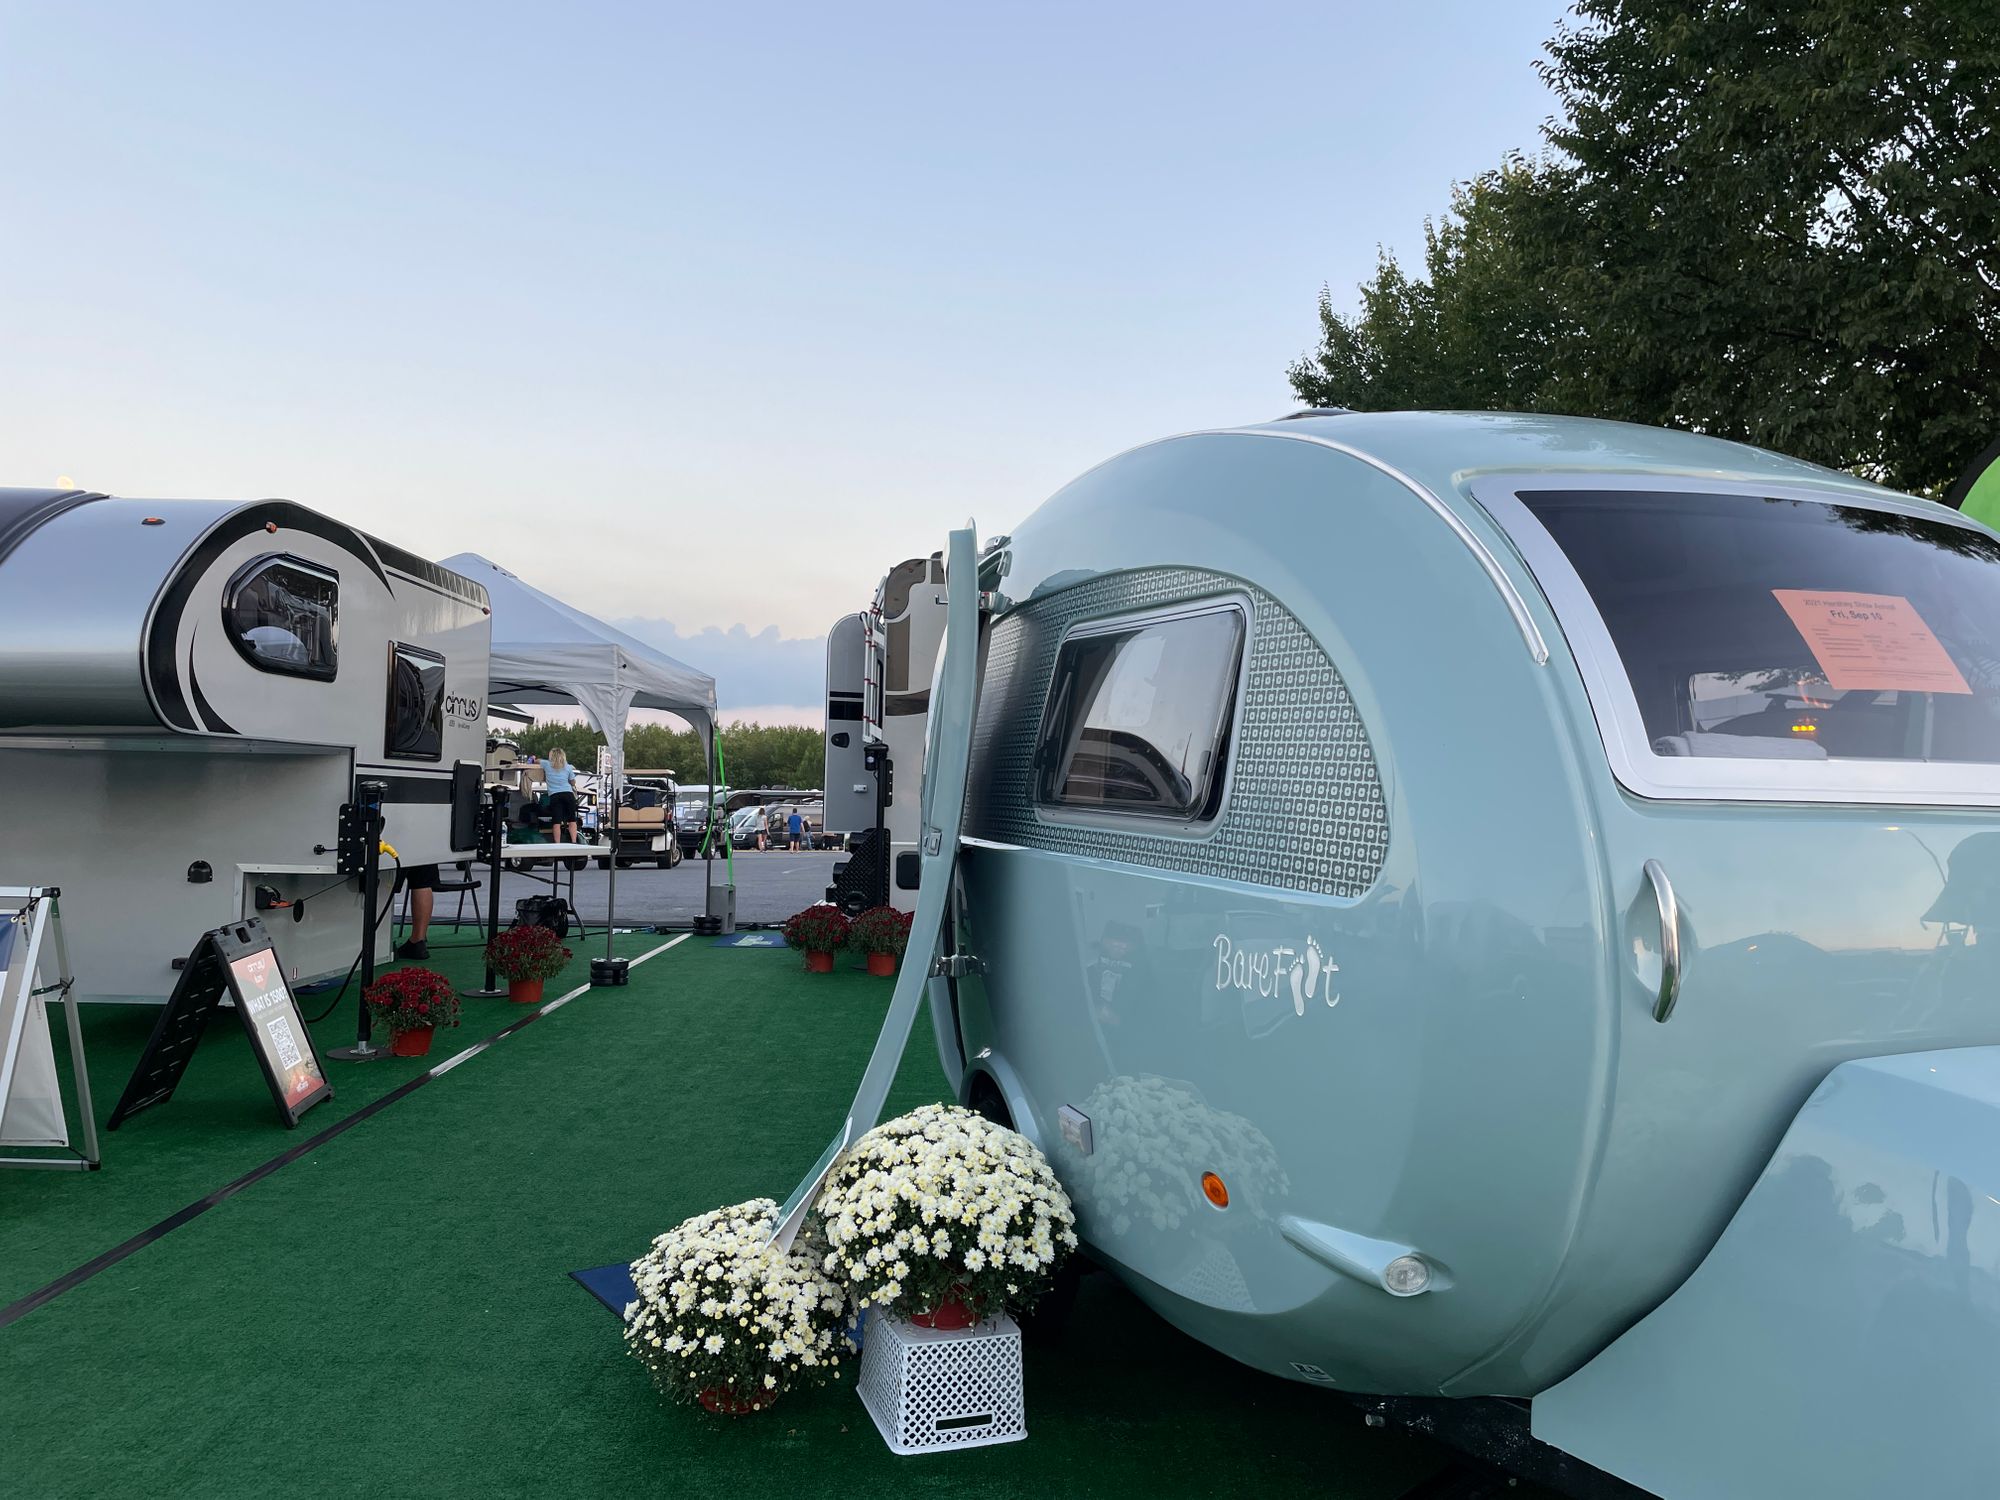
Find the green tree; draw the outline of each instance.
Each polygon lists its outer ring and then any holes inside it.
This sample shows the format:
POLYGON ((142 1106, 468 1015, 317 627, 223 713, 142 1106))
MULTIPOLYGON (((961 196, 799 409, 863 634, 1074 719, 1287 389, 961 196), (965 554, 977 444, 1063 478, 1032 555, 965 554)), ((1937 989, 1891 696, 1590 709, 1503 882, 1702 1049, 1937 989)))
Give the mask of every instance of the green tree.
POLYGON ((1423 272, 1411 276, 1388 252, 1381 253, 1376 276, 1361 287, 1362 311, 1352 318, 1336 312, 1329 289, 1320 296, 1321 346, 1291 368, 1294 391, 1312 404, 1370 410, 1412 408, 1567 411, 1583 401, 1577 343, 1583 331, 1567 304, 1560 279, 1549 277, 1545 246, 1555 235, 1549 220, 1561 213, 1564 171, 1550 162, 1511 158, 1504 166, 1453 189, 1451 211, 1426 225, 1423 272))
POLYGON ((1685 427, 1757 443, 1913 490, 1938 492, 2000 431, 2000 132, 2000 14, 1985 0, 1584 0, 1550 43, 1542 70, 1560 104, 1542 161, 1512 162, 1458 190, 1450 213, 1427 233, 1424 274, 1411 278, 1387 255, 1351 318, 1321 299, 1322 347, 1290 370, 1294 390, 1314 404, 1476 406, 1575 412, 1685 427))

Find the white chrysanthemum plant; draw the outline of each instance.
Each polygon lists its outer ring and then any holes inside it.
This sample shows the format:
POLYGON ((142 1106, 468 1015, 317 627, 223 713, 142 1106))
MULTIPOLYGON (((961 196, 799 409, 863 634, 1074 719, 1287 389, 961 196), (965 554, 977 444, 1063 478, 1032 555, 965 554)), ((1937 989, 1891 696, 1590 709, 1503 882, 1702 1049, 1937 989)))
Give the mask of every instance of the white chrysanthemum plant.
POLYGON ((736 1415, 766 1407, 787 1388, 829 1380, 853 1345, 846 1337, 847 1310, 844 1289, 820 1269, 824 1247, 802 1239, 787 1251, 770 1243, 779 1208, 771 1199, 758 1199, 693 1217, 660 1237, 631 1268, 638 1297, 625 1311, 627 1349, 647 1366, 660 1390, 674 1401, 698 1402, 713 1412, 736 1415))
POLYGON ((1026 1309, 1044 1292, 1060 1263, 1077 1245, 1072 1205, 1042 1153, 1023 1136, 958 1105, 927 1105, 867 1132, 838 1162, 815 1205, 825 1243, 823 1269, 858 1304, 939 1328, 966 1327, 1005 1308, 1026 1309))

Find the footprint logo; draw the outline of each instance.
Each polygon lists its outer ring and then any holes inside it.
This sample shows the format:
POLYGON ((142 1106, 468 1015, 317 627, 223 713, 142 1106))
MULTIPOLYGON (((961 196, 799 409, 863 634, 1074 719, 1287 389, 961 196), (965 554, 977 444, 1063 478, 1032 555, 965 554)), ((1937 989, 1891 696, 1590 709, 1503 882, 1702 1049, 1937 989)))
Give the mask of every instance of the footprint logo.
POLYGON ((1315 997, 1322 979, 1326 980, 1325 999, 1329 1007, 1337 1005, 1340 997, 1331 976, 1338 972, 1339 966, 1326 958, 1316 939, 1309 937, 1304 952, 1290 970, 1290 988, 1296 1016, 1304 1017, 1307 1001, 1315 997))
POLYGON ((1308 964, 1323 964, 1319 978, 1323 981, 1322 997, 1329 1008, 1336 1006, 1341 998, 1334 976, 1339 972, 1339 965, 1323 955, 1316 941, 1308 939, 1308 964))

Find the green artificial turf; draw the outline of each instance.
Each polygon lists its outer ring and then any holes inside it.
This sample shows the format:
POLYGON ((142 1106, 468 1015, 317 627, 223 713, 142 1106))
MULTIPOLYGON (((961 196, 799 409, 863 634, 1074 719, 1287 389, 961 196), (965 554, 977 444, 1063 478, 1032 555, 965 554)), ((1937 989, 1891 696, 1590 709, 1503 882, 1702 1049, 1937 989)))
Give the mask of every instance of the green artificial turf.
MULTIPOLYGON (((592 991, 0 1332, 0 1377, 10 1394, 0 1446, 0 1494, 495 1496, 1231 1495, 1266 1489, 1345 1497, 1394 1496, 1443 1465, 1442 1451, 1413 1438, 1364 1428, 1356 1412, 1323 1392, 1249 1372, 1168 1328, 1106 1274, 1089 1275, 1060 1341, 1029 1347, 1027 1442, 907 1460, 887 1452, 847 1380, 736 1421, 663 1403, 620 1343, 617 1322, 566 1273, 639 1254, 654 1235, 692 1213, 761 1194, 782 1198, 809 1167, 840 1120, 877 1032, 891 986, 855 970, 808 977, 789 952, 720 950, 695 937, 635 970, 627 989, 592 991)), ((175 1101, 108 1137, 102 1174, 0 1174, 0 1302, 32 1289, 299 1140, 279 1126, 238 1032, 217 1027, 175 1101)), ((103 1115, 144 1034, 143 1015, 91 1015, 88 1038, 103 1115)), ((328 1064, 339 1096, 299 1127, 313 1132, 424 1066, 328 1064)), ((890 1105, 898 1111, 944 1092, 927 1020, 920 1017, 890 1105)), ((519 1017, 502 1001, 480 1001, 438 1057, 519 1017)), ((322 1047, 346 1034, 329 1021, 322 1047)))
MULTIPOLYGON (((215 1015, 172 1099, 109 1131, 104 1129, 161 1012, 151 1005, 87 1005, 82 1012, 103 1167, 95 1174, 0 1170, 0 1308, 13 1302, 360 1109, 459 1049, 520 1019, 529 1009, 500 998, 465 1000, 462 1026, 437 1033, 431 1058, 388 1058, 365 1064, 325 1063, 335 1096, 310 1110, 293 1131, 283 1126, 240 1025, 227 1012, 215 1015)), ((353 1042, 357 1023, 358 978, 336 1005, 333 991, 298 997, 307 1018, 334 1007, 312 1030, 321 1053, 353 1042)), ((465 985, 482 980, 481 942, 468 927, 461 936, 440 928, 429 965, 465 985)), ((66 1026, 59 1009, 50 1008, 50 1023, 73 1141, 78 1141, 66 1026)), ((545 990, 551 998, 587 980, 586 956, 602 953, 602 934, 576 948, 572 968, 545 990)), ((616 951, 636 956, 666 940, 650 934, 620 934, 616 951)))

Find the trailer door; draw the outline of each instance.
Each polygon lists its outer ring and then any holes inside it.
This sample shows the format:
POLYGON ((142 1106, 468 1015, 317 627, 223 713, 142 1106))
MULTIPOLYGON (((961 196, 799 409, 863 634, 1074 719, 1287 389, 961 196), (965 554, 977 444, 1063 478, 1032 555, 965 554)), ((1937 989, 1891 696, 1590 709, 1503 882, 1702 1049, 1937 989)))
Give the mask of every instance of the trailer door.
POLYGON ((944 644, 933 679, 922 790, 919 847, 921 875, 911 939, 884 1025, 843 1124, 813 1170, 786 1202, 777 1235, 787 1245, 839 1153, 878 1121, 935 967, 946 951, 944 925, 949 909, 963 812, 975 706, 980 617, 975 527, 950 532, 947 550, 947 614, 944 644))

